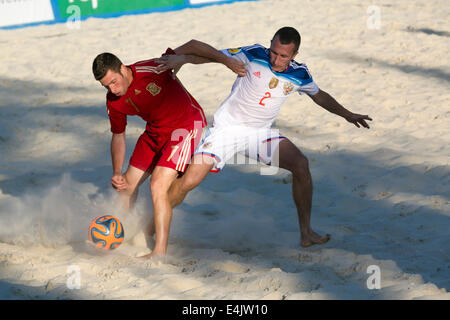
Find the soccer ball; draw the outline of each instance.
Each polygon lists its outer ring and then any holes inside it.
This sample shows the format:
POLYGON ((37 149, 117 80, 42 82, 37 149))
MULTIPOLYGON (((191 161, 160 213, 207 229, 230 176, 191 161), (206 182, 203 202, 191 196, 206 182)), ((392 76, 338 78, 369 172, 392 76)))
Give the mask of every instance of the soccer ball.
POLYGON ((124 238, 124 230, 120 220, 110 215, 106 215, 99 217, 95 218, 91 223, 89 227, 89 236, 90 240, 94 243, 96 247, 101 249, 108 250, 115 249, 123 242, 124 238))

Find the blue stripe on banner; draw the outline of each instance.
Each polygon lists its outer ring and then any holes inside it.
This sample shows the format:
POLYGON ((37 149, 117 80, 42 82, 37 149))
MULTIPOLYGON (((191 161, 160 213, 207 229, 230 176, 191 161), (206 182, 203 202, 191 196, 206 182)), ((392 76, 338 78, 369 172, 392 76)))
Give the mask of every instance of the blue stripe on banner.
POLYGON ((61 19, 61 17, 59 7, 57 1, 58 0, 49 0, 51 1, 51 5, 53 10, 54 18, 55 16, 55 21, 60 21, 61 19))
MULTIPOLYGON (((198 4, 191 4, 193 3, 188 4, 188 7, 198 8, 201 7, 213 5, 229 4, 235 2, 254 1, 260 1, 258 0, 228 0, 216 2, 213 0, 207 2, 198 4)), ((187 2, 189 2, 188 0, 187 2)))
MULTIPOLYGON (((217 2, 210 2, 198 4, 191 4, 189 0, 185 0, 185 5, 163 7, 159 8, 144 9, 131 11, 121 12, 106 14, 93 15, 85 17, 81 17, 81 22, 89 18, 114 18, 119 17, 125 15, 133 15, 146 14, 156 12, 165 12, 182 10, 188 8, 199 8, 207 6, 216 5, 229 4, 235 2, 254 2, 260 0, 229 0, 217 2)), ((0 30, 8 30, 41 25, 50 25, 60 23, 65 23, 66 19, 61 18, 58 5, 56 0, 50 0, 55 17, 55 20, 51 21, 47 21, 30 23, 10 26, 0 27, 0 30)))
POLYGON ((7 30, 16 29, 20 28, 37 26, 42 25, 50 25, 63 22, 65 21, 59 21, 53 20, 55 21, 48 21, 29 23, 17 25, 0 27, 0 30, 7 30))

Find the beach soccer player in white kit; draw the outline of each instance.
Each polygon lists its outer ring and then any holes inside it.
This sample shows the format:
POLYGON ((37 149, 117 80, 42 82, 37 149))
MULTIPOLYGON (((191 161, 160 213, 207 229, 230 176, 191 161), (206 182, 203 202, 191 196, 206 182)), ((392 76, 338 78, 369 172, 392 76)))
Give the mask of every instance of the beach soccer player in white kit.
MULTIPOLYGON (((245 68, 237 77, 230 94, 215 113, 213 125, 206 133, 204 139, 197 149, 185 174, 173 183, 168 193, 173 207, 182 202, 187 193, 201 183, 208 173, 221 170, 227 161, 239 152, 266 164, 285 169, 292 173, 292 189, 300 226, 300 243, 302 247, 326 243, 331 237, 327 234, 322 236, 313 231, 310 224, 313 187, 308 161, 301 151, 287 138, 271 127, 287 97, 294 94, 307 94, 317 104, 327 110, 342 117, 358 127, 370 128, 365 120, 372 120, 369 116, 353 113, 346 109, 327 93, 319 88, 313 79, 306 65, 294 62, 300 43, 300 35, 294 28, 284 27, 277 31, 272 39, 270 49, 258 44, 234 49, 221 50, 222 54, 241 62, 245 68)), ((173 68, 176 73, 184 63, 195 63, 218 62, 216 49, 200 41, 192 40, 177 49, 177 56, 161 57, 160 68, 173 68)))

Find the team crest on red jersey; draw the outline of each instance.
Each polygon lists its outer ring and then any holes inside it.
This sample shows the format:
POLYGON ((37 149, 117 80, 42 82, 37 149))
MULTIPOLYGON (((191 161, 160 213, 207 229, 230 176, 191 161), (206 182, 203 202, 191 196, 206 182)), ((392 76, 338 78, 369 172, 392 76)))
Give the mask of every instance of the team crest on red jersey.
POLYGON ((161 90, 161 87, 160 87, 153 82, 152 82, 147 85, 146 90, 154 96, 155 96, 159 94, 161 90))

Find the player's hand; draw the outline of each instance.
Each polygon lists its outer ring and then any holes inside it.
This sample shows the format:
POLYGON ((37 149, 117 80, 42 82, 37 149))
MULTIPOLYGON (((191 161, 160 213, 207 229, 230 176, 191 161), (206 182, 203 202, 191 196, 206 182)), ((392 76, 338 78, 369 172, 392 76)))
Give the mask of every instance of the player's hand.
POLYGON ((243 76, 242 77, 246 75, 246 71, 245 64, 242 62, 236 59, 229 57, 227 57, 225 64, 227 67, 239 76, 243 76))
POLYGON ((368 115, 364 115, 356 114, 353 113, 351 114, 345 118, 348 122, 353 123, 356 127, 360 128, 360 125, 368 129, 370 128, 366 121, 364 120, 367 120, 372 121, 372 120, 368 115))
POLYGON ((111 179, 111 183, 115 190, 120 191, 127 189, 128 186, 125 178, 120 174, 115 174, 111 179))
POLYGON ((159 64, 156 68, 157 72, 162 72, 173 69, 173 77, 174 77, 183 65, 185 62, 185 57, 182 55, 166 55, 159 58, 155 59, 155 62, 159 64))

